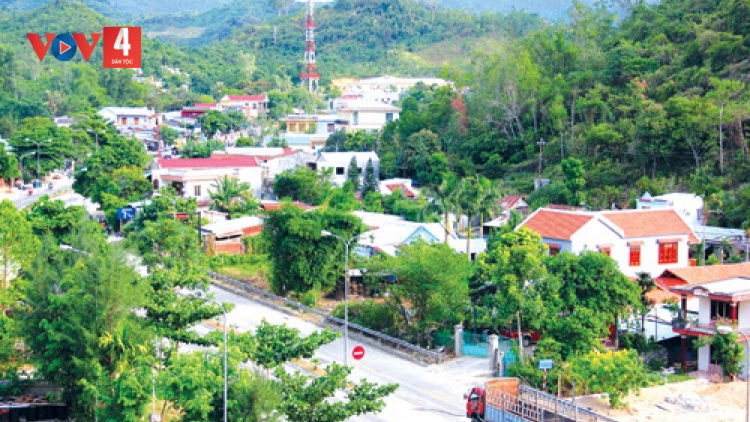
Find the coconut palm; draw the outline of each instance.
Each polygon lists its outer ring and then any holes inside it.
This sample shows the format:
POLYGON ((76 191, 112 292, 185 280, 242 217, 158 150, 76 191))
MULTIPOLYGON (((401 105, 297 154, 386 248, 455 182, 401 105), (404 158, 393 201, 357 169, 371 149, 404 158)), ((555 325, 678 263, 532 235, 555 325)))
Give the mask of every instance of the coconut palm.
POLYGON ((426 214, 433 213, 439 214, 444 216, 445 234, 444 243, 448 242, 448 235, 451 229, 450 224, 449 217, 451 213, 457 213, 459 209, 457 201, 457 195, 460 182, 455 175, 451 174, 447 178, 443 180, 442 184, 436 188, 427 188, 423 189, 423 195, 429 199, 429 203, 421 212, 426 214))
POLYGON ((471 250, 472 228, 472 218, 480 214, 480 204, 482 200, 482 191, 479 178, 476 176, 463 178, 459 185, 457 196, 457 204, 462 214, 467 216, 467 251, 468 259, 471 260, 471 250))
POLYGON ((478 211, 480 218, 480 233, 484 235, 484 229, 485 217, 492 219, 501 209, 499 202, 502 197, 502 191, 499 185, 494 183, 489 179, 480 176, 479 181, 479 193, 480 199, 478 205, 478 211))
POLYGON ((216 181, 216 189, 213 191, 209 191, 209 195, 212 200, 211 209, 232 214, 247 214, 252 215, 256 213, 260 205, 257 199, 250 190, 250 184, 246 182, 241 182, 235 178, 231 178, 224 174, 223 178, 216 181))

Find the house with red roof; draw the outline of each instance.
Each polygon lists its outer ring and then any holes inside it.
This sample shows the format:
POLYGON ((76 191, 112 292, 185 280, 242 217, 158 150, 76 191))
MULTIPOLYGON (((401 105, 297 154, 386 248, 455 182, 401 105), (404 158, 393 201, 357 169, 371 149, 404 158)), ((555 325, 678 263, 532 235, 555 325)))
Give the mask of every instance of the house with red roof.
POLYGON ((220 104, 225 110, 236 111, 243 113, 247 118, 257 118, 259 115, 267 112, 268 98, 266 94, 262 94, 258 95, 226 95, 220 99, 220 104))
POLYGON ((181 195, 186 198, 195 197, 198 201, 200 207, 210 204, 210 193, 216 189, 218 181, 225 176, 249 183, 251 189, 256 196, 260 198, 263 176, 263 169, 258 163, 256 157, 250 156, 214 156, 210 158, 155 158, 151 165, 151 179, 155 190, 171 185, 181 195))
POLYGON ((396 190, 400 190, 403 195, 408 199, 415 200, 419 197, 419 190, 412 185, 412 180, 410 179, 394 178, 396 179, 388 179, 379 182, 380 193, 384 195, 390 195, 396 190))
POLYGON ((221 110, 220 104, 212 103, 197 103, 193 106, 188 107, 184 107, 181 109, 180 116, 183 118, 189 118, 196 119, 210 110, 221 110))
POLYGON ((700 243, 692 229, 674 209, 602 211, 596 212, 578 212, 540 208, 524 220, 517 228, 525 227, 541 235, 544 243, 548 246, 549 254, 555 254, 565 251, 578 254, 586 250, 605 253, 616 261, 620 270, 629 277, 636 277, 639 272, 650 273, 654 278, 668 269, 690 267, 689 254, 689 245, 700 243))
MULTIPOLYGON (((686 340, 682 342, 682 353, 683 367, 687 367, 687 344, 691 337, 713 337, 717 331, 735 331, 741 333, 740 338, 747 347, 747 338, 742 338, 745 334, 750 335, 750 262, 741 263, 682 268, 667 270, 656 281, 661 286, 666 286, 670 292, 679 297, 680 312, 672 321, 672 330, 686 340), (697 317, 690 314, 690 301, 697 301, 697 317)), ((721 368, 711 363, 711 345, 706 345, 698 348, 698 370, 721 374, 721 368)), ((740 375, 748 376, 748 368, 744 367, 740 375)), ((743 362, 747 359, 748 348, 746 347, 743 362)))

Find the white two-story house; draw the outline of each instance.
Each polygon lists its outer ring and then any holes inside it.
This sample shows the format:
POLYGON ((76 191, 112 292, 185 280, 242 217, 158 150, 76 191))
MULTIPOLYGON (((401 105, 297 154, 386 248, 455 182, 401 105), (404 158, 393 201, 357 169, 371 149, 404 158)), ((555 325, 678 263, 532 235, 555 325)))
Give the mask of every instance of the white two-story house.
POLYGON ((375 176, 379 178, 379 156, 374 152, 320 152, 307 161, 307 167, 318 172, 328 168, 333 168, 331 182, 338 186, 342 186, 348 178, 349 166, 353 157, 356 159, 359 172, 360 184, 363 181, 368 160, 372 160, 375 176))
MULTIPOLYGON (((680 313, 672 322, 673 331, 682 337, 682 355, 683 367, 687 369, 687 361, 696 358, 688 356, 687 345, 690 337, 713 336, 717 333, 736 332, 740 341, 745 347, 745 355, 741 361, 747 363, 748 343, 750 336, 750 263, 731 264, 693 267, 667 271, 663 276, 675 280, 669 288, 671 292, 680 296, 680 313), (698 301, 698 318, 690 317, 688 301, 698 301)), ((697 358, 698 370, 720 374, 721 368, 711 359, 711 345, 706 345, 699 348, 697 358)), ((748 377, 748 369, 744 364, 740 376, 748 377)))
POLYGON ((247 117, 251 119, 256 118, 260 115, 267 112, 268 97, 264 94, 258 95, 226 95, 220 99, 220 106, 227 111, 236 111, 242 113, 247 117))
POLYGON ((210 203, 210 192, 215 191, 217 184, 225 175, 250 184, 250 188, 255 196, 260 198, 263 174, 263 169, 259 166, 255 157, 249 156, 242 157, 232 156, 227 157, 154 159, 151 165, 151 178, 155 190, 168 186, 172 186, 181 195, 186 198, 193 197, 197 199, 199 206, 204 206, 210 203))
POLYGON ((542 236, 543 242, 548 245, 550 254, 555 254, 565 251, 578 254, 585 250, 602 252, 613 258, 622 272, 629 277, 636 277, 639 272, 649 273, 655 278, 667 269, 688 267, 690 263, 689 258, 689 245, 700 243, 690 227, 674 209, 605 211, 601 212, 576 212, 540 208, 524 220, 518 227, 526 227, 542 236))
POLYGON ((151 109, 144 107, 106 107, 98 111, 98 112, 104 119, 112 123, 119 131, 130 130, 151 130, 160 124, 159 116, 151 109))

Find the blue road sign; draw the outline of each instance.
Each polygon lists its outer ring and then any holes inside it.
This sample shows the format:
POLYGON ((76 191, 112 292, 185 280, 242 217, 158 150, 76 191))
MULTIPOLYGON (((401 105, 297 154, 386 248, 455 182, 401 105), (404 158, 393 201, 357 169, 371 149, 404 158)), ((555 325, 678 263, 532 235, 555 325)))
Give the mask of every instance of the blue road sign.
POLYGON ((539 362, 539 369, 542 370, 549 370, 553 368, 553 360, 551 359, 541 359, 539 362))

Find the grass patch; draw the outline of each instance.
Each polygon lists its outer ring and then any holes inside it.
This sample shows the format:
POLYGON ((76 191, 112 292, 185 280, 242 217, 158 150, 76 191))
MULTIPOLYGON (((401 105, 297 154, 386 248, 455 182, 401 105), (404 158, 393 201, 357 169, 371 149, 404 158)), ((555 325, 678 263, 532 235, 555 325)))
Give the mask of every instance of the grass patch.
POLYGON ((269 287, 265 281, 271 270, 271 263, 266 254, 250 255, 220 256, 211 258, 211 266, 213 270, 223 275, 234 278, 244 280, 263 281, 264 286, 257 286, 267 289, 269 287))

